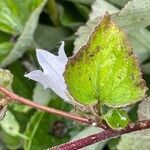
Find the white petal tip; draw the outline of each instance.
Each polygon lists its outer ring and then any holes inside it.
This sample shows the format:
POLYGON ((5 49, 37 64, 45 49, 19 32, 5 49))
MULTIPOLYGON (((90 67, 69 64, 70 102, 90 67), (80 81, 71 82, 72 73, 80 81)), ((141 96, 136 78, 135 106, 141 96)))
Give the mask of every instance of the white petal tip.
POLYGON ((30 73, 26 73, 25 72, 24 77, 29 78, 28 74, 30 73))
POLYGON ((61 45, 64 46, 65 42, 63 41, 61 41, 61 45))
POLYGON ((36 52, 37 56, 40 55, 42 55, 43 51, 46 51, 42 49, 36 49, 36 52))
POLYGON ((68 60, 68 59, 65 53, 64 46, 65 45, 64 41, 61 41, 61 44, 59 48, 58 54, 60 59, 66 64, 68 60))

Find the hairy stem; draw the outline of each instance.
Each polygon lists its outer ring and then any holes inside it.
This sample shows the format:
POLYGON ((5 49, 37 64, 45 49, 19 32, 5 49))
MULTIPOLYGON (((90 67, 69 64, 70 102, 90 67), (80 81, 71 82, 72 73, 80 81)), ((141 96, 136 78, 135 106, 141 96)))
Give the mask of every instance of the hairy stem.
MULTIPOLYGON (((22 104, 27 105, 34 108, 50 113, 62 116, 66 118, 70 119, 74 121, 80 122, 86 124, 92 124, 93 122, 86 118, 84 118, 80 116, 75 115, 68 112, 66 112, 52 108, 45 106, 42 105, 34 102, 30 100, 17 95, 6 89, 2 87, 0 87, 0 91, 5 95, 8 100, 9 98, 9 101, 18 102, 22 104)), ((105 125, 102 125, 103 128, 105 128, 105 125)))
POLYGON ((142 120, 144 121, 139 121, 133 124, 134 123, 129 124, 125 129, 118 131, 113 130, 109 129, 96 134, 91 135, 87 137, 74 141, 60 145, 49 149, 50 150, 76 150, 93 144, 107 139, 112 138, 128 133, 139 130, 150 128, 150 120, 142 120))

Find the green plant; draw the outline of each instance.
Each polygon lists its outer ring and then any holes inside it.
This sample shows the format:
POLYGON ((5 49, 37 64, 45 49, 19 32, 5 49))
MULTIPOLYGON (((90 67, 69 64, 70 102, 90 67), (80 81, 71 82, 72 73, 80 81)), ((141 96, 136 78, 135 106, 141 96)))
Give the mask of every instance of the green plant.
POLYGON ((149 34, 150 16, 148 15, 150 2, 149 0, 123 0, 119 1, 107 0, 89 0, 85 1, 71 0, 43 0, 26 0, 23 4, 21 0, 2 0, 0 3, 0 66, 9 70, 3 69, 0 70, 0 89, 1 93, 0 106, 1 106, 0 115, 1 120, 0 125, 0 135, 1 139, 0 144, 0 148, 4 149, 14 149, 37 150, 49 148, 54 149, 78 149, 90 145, 84 149, 104 149, 105 144, 110 149, 116 149, 120 150, 129 149, 149 149, 149 130, 150 126, 149 115, 150 106, 149 101, 149 68, 149 57, 150 51, 149 40, 149 34), (58 54, 56 54, 56 45, 61 42, 58 54), (38 66, 37 60, 42 69, 37 70, 38 66), (35 108, 45 112, 41 112, 32 108, 35 108), (40 48, 49 50, 50 51, 41 50, 40 48), (36 49, 37 58, 35 56, 35 48, 36 49), (37 81, 41 84, 31 81, 33 80, 37 81), (65 143, 72 139, 72 142, 65 143), (76 31, 77 38, 74 36, 76 31), (111 137, 117 137, 112 140, 111 137), (32 80, 28 80, 26 76, 32 80), (137 62, 137 55, 139 59, 137 62), (75 125, 73 121, 77 122, 75 125), (83 24, 87 21, 86 25, 83 24))

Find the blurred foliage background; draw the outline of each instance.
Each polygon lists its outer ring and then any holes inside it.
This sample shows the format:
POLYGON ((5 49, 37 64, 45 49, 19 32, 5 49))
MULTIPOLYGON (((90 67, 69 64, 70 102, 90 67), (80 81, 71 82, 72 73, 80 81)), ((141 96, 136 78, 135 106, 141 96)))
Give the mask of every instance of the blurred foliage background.
MULTIPOLYGON (((37 48, 45 49, 56 54, 61 40, 65 41, 65 50, 68 56, 72 55, 73 51, 75 52, 84 44, 97 21, 99 17, 103 16, 104 12, 108 11, 112 17, 121 27, 125 29, 136 52, 140 60, 143 73, 148 86, 150 86, 150 12, 150 0, 67 0, 0 0, 0 67, 10 69, 14 77, 12 90, 16 93, 24 97, 48 106, 67 111, 71 110, 72 106, 63 102, 50 90, 44 90, 41 85, 25 78, 23 74, 39 67, 36 59, 35 50, 37 48)), ((84 137, 89 134, 98 132, 102 129, 91 127, 85 127, 60 117, 52 115, 29 108, 29 107, 14 103, 9 105, 9 107, 5 119, 0 122, 0 150, 14 149, 19 150, 23 149, 28 150, 38 150, 45 149, 69 141, 69 140, 84 137)), ((136 137, 132 144, 127 144, 131 139, 131 137, 119 138, 95 144, 84 149, 100 150, 103 149, 117 150, 134 149, 150 149, 150 144, 147 143, 150 139, 150 135, 149 134, 147 142, 139 136, 136 137), (137 138, 139 144, 137 146, 137 138), (143 144, 147 146, 142 147, 143 144)), ((134 122, 137 118, 137 112, 138 104, 136 104, 129 113, 134 122)), ((150 113, 150 103, 148 110, 150 113)))

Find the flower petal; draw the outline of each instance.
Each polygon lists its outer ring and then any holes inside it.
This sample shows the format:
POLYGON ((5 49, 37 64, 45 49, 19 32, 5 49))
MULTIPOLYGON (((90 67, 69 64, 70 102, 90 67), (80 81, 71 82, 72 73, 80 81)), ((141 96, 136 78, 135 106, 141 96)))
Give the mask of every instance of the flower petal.
POLYGON ((64 70, 64 66, 63 68, 64 65, 59 61, 58 61, 57 57, 59 57, 52 54, 47 51, 39 49, 37 49, 36 52, 38 61, 44 72, 49 73, 52 71, 54 71, 61 74, 64 70))
POLYGON ((63 81, 59 79, 60 77, 55 74, 55 76, 50 76, 47 74, 46 74, 39 70, 34 70, 36 71, 33 71, 25 75, 25 77, 29 77, 28 78, 36 81, 40 83, 45 87, 43 88, 50 88, 59 96, 67 102, 71 103, 70 102, 70 99, 67 97, 65 93, 66 93, 66 87, 65 82, 61 82, 63 81))
POLYGON ((60 46, 58 54, 60 56, 57 56, 45 50, 38 49, 36 50, 37 56, 38 61, 44 72, 46 72, 50 74, 52 70, 53 71, 54 71, 60 74, 62 74, 64 72, 66 63, 67 63, 67 59, 68 60, 66 55, 64 51, 64 42, 62 42, 61 46, 60 46))
POLYGON ((60 60, 66 64, 68 60, 67 56, 66 56, 64 48, 64 41, 60 42, 62 43, 59 49, 58 55, 60 60))
POLYGON ((29 73, 24 75, 24 76, 28 78, 36 81, 40 83, 44 86, 45 89, 49 87, 49 80, 45 74, 44 76, 44 73, 40 70, 37 70, 33 71, 29 73))
POLYGON ((65 66, 68 60, 64 50, 64 43, 63 41, 59 49, 58 56, 54 55, 51 53, 45 50, 39 49, 36 50, 37 58, 39 63, 43 70, 43 72, 39 70, 33 71, 25 75, 25 77, 27 77, 31 79, 41 83, 44 87, 45 88, 51 88, 55 93, 66 101, 70 103, 71 103, 69 93, 67 90, 67 89, 63 75, 64 69, 65 71, 65 66))

